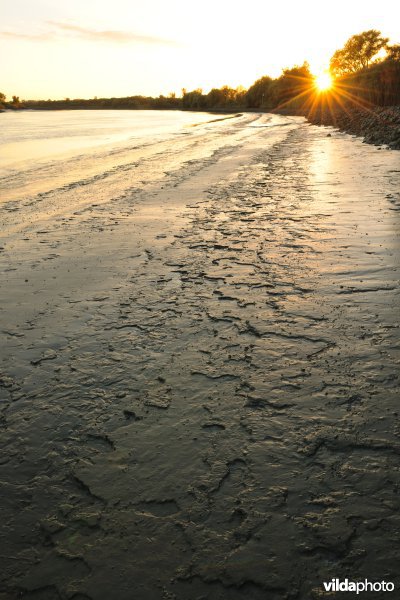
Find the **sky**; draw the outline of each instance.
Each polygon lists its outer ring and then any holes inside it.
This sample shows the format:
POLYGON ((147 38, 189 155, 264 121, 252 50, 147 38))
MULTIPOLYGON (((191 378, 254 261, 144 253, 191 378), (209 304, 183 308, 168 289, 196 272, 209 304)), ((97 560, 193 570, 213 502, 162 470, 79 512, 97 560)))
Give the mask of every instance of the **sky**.
POLYGON ((262 75, 279 76, 283 68, 302 64, 306 59, 315 73, 327 67, 334 51, 342 46, 351 35, 370 29, 378 29, 394 43, 400 43, 400 3, 396 0, 336 0, 330 3, 313 0, 253 0, 249 2, 228 0, 93 0, 0 0, 0 90, 9 98, 14 94, 23 99, 118 97, 140 94, 156 96, 173 92, 180 96, 182 87, 188 90, 200 88, 206 93, 212 88, 224 85, 248 87, 262 75))

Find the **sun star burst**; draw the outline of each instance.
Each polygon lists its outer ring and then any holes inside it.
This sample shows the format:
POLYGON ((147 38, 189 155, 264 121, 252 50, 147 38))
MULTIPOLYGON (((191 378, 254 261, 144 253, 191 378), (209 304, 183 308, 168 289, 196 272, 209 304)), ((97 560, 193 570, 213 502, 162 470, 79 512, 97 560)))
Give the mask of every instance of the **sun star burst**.
POLYGON ((318 91, 322 92, 328 90, 332 87, 333 83, 332 76, 327 72, 322 72, 315 76, 315 85, 318 91))

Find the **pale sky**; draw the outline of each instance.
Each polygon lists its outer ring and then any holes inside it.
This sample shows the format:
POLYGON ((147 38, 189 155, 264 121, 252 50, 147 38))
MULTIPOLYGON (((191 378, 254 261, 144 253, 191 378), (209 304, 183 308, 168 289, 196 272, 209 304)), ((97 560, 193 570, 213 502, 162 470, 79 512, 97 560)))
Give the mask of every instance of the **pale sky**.
POLYGON ((0 0, 0 90, 9 98, 14 94, 26 99, 49 98, 81 98, 165 94, 202 87, 204 91, 224 85, 248 87, 262 75, 278 76, 282 69, 308 60, 314 72, 326 67, 333 52, 342 46, 351 35, 373 28, 379 30, 394 43, 400 43, 400 2, 396 0, 336 0, 330 3, 313 0, 254 0, 250 2, 230 0, 37 0, 0 0))

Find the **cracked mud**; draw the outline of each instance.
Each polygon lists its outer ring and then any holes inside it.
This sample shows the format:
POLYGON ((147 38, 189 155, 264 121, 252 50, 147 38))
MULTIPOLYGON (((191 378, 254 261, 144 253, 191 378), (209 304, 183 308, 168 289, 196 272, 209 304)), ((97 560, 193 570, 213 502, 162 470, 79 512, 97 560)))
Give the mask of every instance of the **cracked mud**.
POLYGON ((2 513, 0 600, 279 600, 323 598, 322 583, 334 577, 397 581, 400 549, 399 311, 399 176, 397 152, 365 146, 347 135, 308 125, 300 118, 274 117, 281 127, 253 127, 259 117, 249 116, 220 125, 203 137, 197 130, 170 147, 152 149, 132 174, 127 167, 40 195, 40 201, 11 201, 3 207, 5 234, 2 241, 0 420, 2 448, 0 463, 2 513), (127 176, 126 190, 108 191, 127 176))

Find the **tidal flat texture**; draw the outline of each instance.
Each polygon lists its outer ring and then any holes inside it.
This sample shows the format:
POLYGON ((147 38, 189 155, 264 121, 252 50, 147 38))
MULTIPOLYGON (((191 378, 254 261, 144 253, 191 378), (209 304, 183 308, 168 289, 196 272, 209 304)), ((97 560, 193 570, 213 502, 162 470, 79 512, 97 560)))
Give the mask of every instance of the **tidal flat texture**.
POLYGON ((302 118, 249 115, 193 128, 184 135, 125 153, 120 163, 57 187, 1 204, 4 237, 1 246, 0 479, 1 485, 0 600, 304 600, 328 597, 322 586, 333 578, 394 582, 398 590, 400 550, 399 307, 400 153, 368 146, 345 134, 307 124, 302 118))

